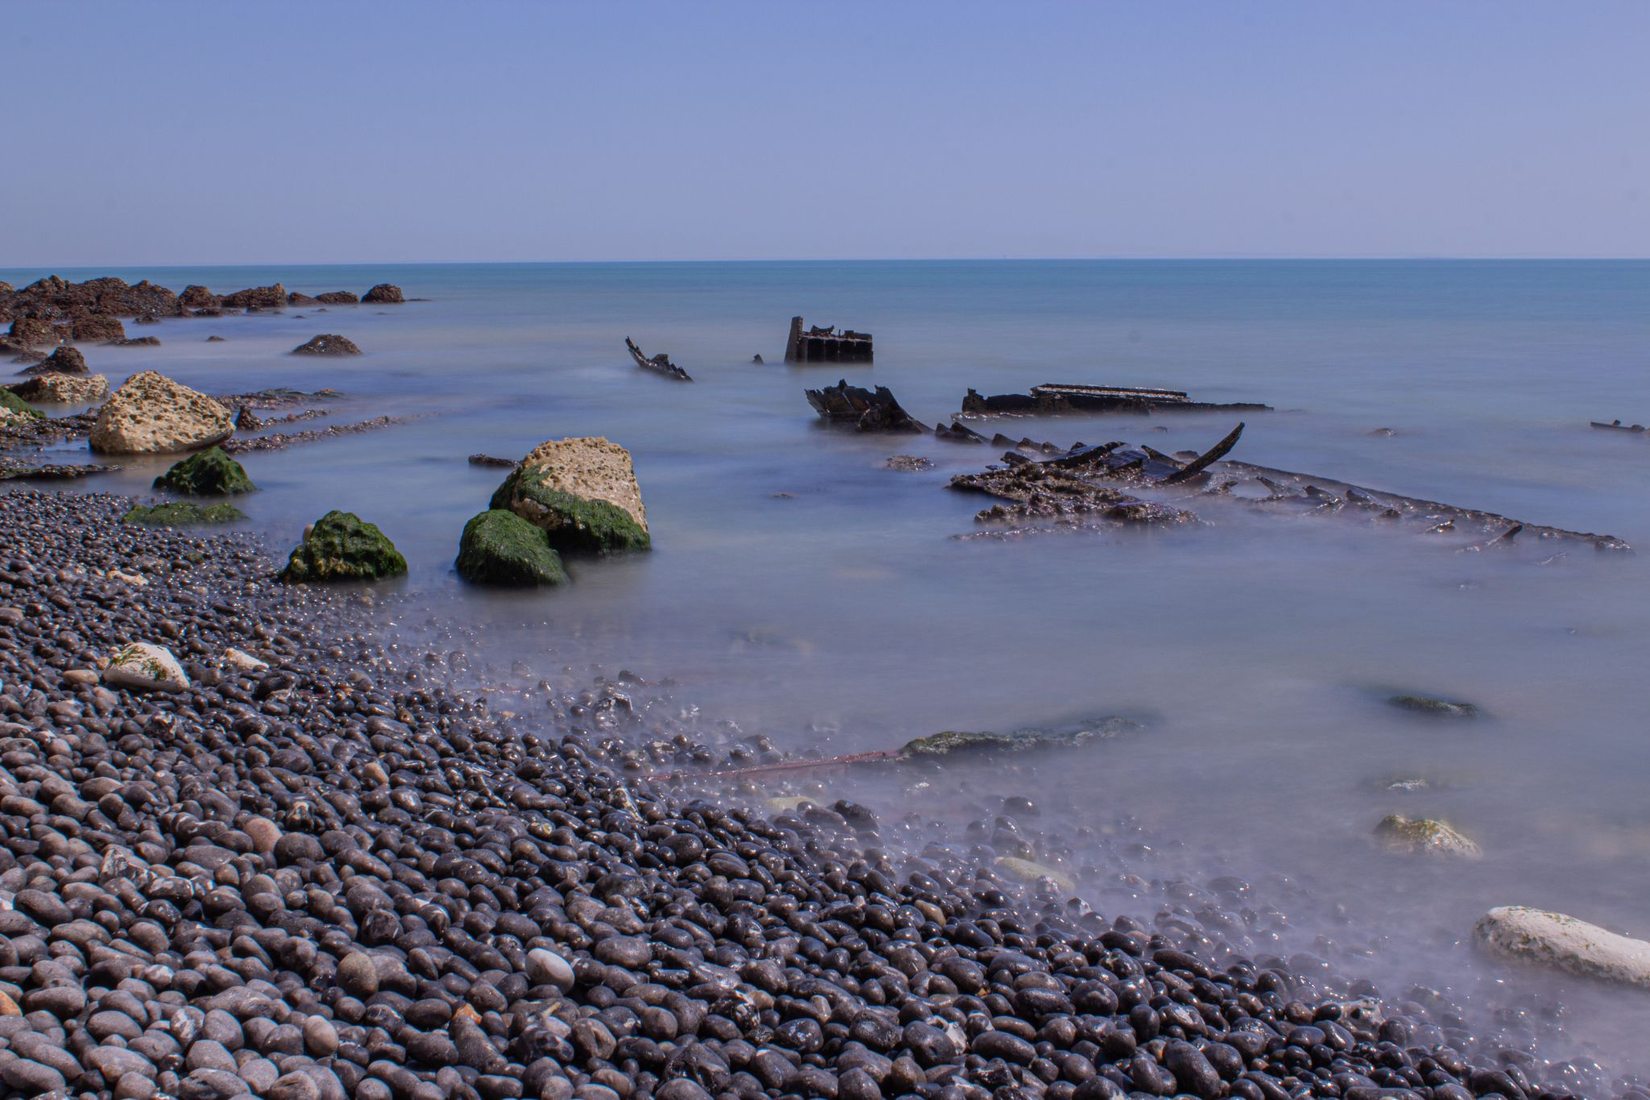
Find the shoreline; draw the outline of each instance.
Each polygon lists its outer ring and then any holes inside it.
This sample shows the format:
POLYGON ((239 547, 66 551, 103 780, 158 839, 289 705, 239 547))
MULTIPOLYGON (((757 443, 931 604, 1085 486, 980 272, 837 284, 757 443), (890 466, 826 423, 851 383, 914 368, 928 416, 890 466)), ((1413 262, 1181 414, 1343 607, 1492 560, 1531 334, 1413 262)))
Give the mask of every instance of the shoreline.
POLYGON ((1375 1098, 1385 1088, 1442 1098, 1543 1094, 1518 1068, 1470 1067, 1457 1050, 1411 1047, 1436 1027, 1313 996, 1311 981, 1241 961, 1219 971, 1151 924, 1071 910, 1047 883, 1015 895, 975 867, 896 871, 872 823, 834 809, 766 817, 682 795, 602 766, 601 731, 520 719, 440 685, 441 670, 390 654, 361 633, 347 593, 279 585, 257 543, 243 535, 199 536, 119 525, 124 498, 15 491, 1 495, 0 611, 0 887, 9 901, 0 938, 0 1013, 0 1078, 24 1095, 60 1088, 111 1096, 262 1096, 690 1098, 710 1095, 1111 1097, 1137 1092, 1271 1100, 1307 1093, 1375 1098), (133 641, 166 645, 190 668, 192 688, 179 694, 137 694, 97 683, 91 660, 133 641), (271 663, 251 675, 222 662, 230 645, 271 663), (97 575, 114 568, 143 578, 143 585, 97 575))

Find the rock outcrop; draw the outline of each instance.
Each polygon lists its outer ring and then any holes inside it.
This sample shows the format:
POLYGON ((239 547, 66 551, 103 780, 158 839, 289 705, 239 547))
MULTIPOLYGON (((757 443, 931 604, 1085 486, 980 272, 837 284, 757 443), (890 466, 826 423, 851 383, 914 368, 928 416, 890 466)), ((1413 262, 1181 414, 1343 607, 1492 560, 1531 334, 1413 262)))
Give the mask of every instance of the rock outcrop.
POLYGON ((122 648, 112 655, 102 674, 103 681, 109 685, 143 691, 183 692, 189 688, 189 681, 177 659, 165 647, 144 643, 133 643, 122 648))
POLYGON ((1650 942, 1623 936, 1565 914, 1521 906, 1493 908, 1475 924, 1474 935, 1479 945, 1492 954, 1553 967, 1581 976, 1650 989, 1650 942))
POLYGON ((39 363, 26 368, 20 373, 34 375, 53 373, 72 375, 84 375, 89 372, 83 353, 76 348, 64 345, 57 347, 52 353, 39 363))
POLYGON ((375 579, 406 574, 407 563, 388 538, 373 524, 365 522, 352 513, 335 510, 325 515, 307 530, 302 544, 294 549, 286 566, 279 575, 281 580, 289 582, 321 582, 375 579))
POLYGON ((283 285, 278 283, 269 286, 243 289, 222 297, 221 304, 223 308, 246 309, 279 309, 285 307, 287 292, 283 285))
POLYGON ((317 304, 318 299, 312 296, 299 292, 294 291, 287 294, 287 304, 297 306, 317 304))
POLYGON ((92 451, 117 454, 170 453, 200 449, 224 441, 234 432, 230 411, 208 397, 150 370, 131 376, 102 408, 89 436, 92 451))
POLYGON ((361 355, 361 350, 352 341, 340 335, 332 334, 320 334, 294 349, 291 354, 298 355, 337 356, 361 355))
POLYGON ((568 579, 559 555, 551 546, 546 532, 509 511, 493 509, 473 517, 464 527, 455 566, 460 576, 471 583, 504 587, 526 587, 564 584, 568 579))
POLYGON ((243 467, 220 447, 213 446, 177 463, 154 481, 154 488, 187 496, 227 496, 250 492, 256 489, 243 467))
POLYGON ((117 341, 125 338, 124 326, 118 317, 104 314, 81 314, 73 317, 68 324, 68 337, 74 341, 84 343, 117 341))
POLYGON ((19 316, 11 322, 8 333, 16 342, 29 347, 48 346, 58 343, 58 334, 49 318, 32 316, 19 316))
POLYGON ((103 399, 110 392, 107 377, 103 375, 76 375, 53 371, 37 375, 24 382, 13 384, 9 391, 30 402, 52 404, 84 404, 103 399))
POLYGON ((189 285, 177 298, 178 306, 191 310, 219 308, 220 302, 219 297, 209 289, 200 285, 189 285))
POLYGON ((321 294, 316 296, 316 302, 328 305, 342 304, 356 304, 360 303, 360 297, 352 291, 335 291, 321 294))
POLYGON ((376 285, 369 289, 363 297, 361 302, 369 304, 400 304, 405 301, 402 290, 397 286, 385 283, 376 285))

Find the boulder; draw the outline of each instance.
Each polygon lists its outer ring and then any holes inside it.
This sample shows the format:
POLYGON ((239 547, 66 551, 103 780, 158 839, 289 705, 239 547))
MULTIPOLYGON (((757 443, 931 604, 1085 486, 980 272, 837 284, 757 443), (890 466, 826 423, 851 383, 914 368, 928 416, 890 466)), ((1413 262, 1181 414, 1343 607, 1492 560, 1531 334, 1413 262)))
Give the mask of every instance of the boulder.
POLYGON ((60 346, 42 361, 25 369, 22 373, 32 375, 55 373, 75 375, 85 375, 89 371, 83 353, 74 347, 60 346))
POLYGON ((344 336, 333 334, 321 334, 314 337, 305 343, 293 349, 292 354, 297 355, 332 356, 361 355, 360 348, 344 336))
POLYGON ((9 389, 0 389, 0 426, 17 421, 35 420, 43 418, 43 414, 31 406, 24 400, 9 389))
POLYGON ((217 402, 158 373, 146 370, 129 378, 104 405, 90 434, 91 449, 103 453, 169 453, 199 449, 224 441, 234 432, 230 411, 217 402))
POLYGON ((562 552, 585 553, 648 549, 650 542, 646 516, 630 456, 625 449, 605 439, 584 437, 549 441, 532 450, 494 494, 490 507, 509 510, 548 532, 552 546, 562 552))
POLYGON ((362 302, 370 304, 400 304, 405 301, 402 290, 397 286, 385 283, 376 285, 369 289, 363 297, 362 302))
POLYGON ((1393 814, 1378 823, 1374 831, 1375 838, 1385 848, 1398 853, 1455 856, 1478 858, 1482 853, 1479 845, 1445 822, 1433 819, 1411 819, 1403 815, 1393 814))
POLYGON ((144 691, 180 692, 188 689, 189 681, 178 661, 167 648, 145 643, 133 643, 122 648, 113 655, 102 674, 103 681, 109 685, 144 691))
POLYGON ((226 496, 254 491, 256 487, 250 480, 243 467, 220 447, 214 446, 177 463, 154 481, 154 488, 189 496, 226 496))
POLYGON ((69 325, 69 337, 76 342, 105 342, 125 339, 124 326, 118 317, 104 314, 82 314, 72 318, 69 325))
POLYGON ((225 524, 246 518, 244 513, 233 505, 225 502, 204 507, 191 501, 175 501, 151 506, 135 506, 122 516, 123 523, 147 526, 181 526, 225 524))
POLYGON ((19 317, 12 321, 8 331, 10 336, 19 343, 29 346, 43 346, 57 344, 58 335, 50 319, 45 317, 19 317))
POLYGON ((289 582, 367 580, 406 574, 407 563, 388 538, 373 524, 365 522, 352 513, 335 510, 325 515, 307 530, 302 544, 293 550, 288 563, 279 575, 281 580, 289 582))
POLYGON ((198 285, 189 285, 177 298, 177 303, 179 307, 191 310, 217 308, 220 304, 219 297, 205 287, 198 285))
POLYGON ((351 291, 335 291, 321 294, 315 298, 318 303, 330 305, 339 304, 356 304, 360 303, 360 297, 351 291))
POLYGON ((309 295, 294 291, 287 294, 287 303, 290 305, 312 305, 317 303, 318 299, 309 295))
POLYGON ((225 663, 243 672, 258 672, 267 670, 270 666, 267 662, 251 654, 237 648, 231 647, 225 650, 223 657, 225 663))
POLYGON ((224 308, 247 309, 277 309, 285 307, 287 292, 283 285, 277 283, 270 286, 249 288, 237 291, 223 297, 220 304, 224 308))
POLYGON ((1492 954, 1558 968, 1577 975, 1650 989, 1650 942, 1623 936, 1564 914, 1520 906, 1493 908, 1475 924, 1474 935, 1479 945, 1492 954))
POLYGON ((568 580, 559 555, 550 545, 546 532, 509 511, 493 509, 473 517, 464 528, 455 565, 460 576, 471 583, 507 587, 523 587, 564 584, 568 580))
POLYGON ((30 402, 60 404, 84 404, 103 399, 110 392, 107 377, 99 374, 83 376, 49 371, 12 386, 10 391, 30 402))

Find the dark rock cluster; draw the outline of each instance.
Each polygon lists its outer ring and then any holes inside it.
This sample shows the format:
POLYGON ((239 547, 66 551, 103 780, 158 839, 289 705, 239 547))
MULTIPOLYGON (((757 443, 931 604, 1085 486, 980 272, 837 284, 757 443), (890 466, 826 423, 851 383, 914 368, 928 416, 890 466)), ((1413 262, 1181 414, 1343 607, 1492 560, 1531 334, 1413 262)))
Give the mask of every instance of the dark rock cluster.
POLYGON ((1129 1095, 1278 1100, 1307 1096, 1433 1100, 1548 1096, 1519 1064, 1472 1065, 1432 1026, 1314 995, 1312 984, 1274 964, 1189 951, 1170 927, 1101 918, 1045 890, 1022 905, 987 873, 914 856, 896 870, 867 811, 844 801, 765 818, 627 781, 600 763, 601 712, 629 708, 621 691, 582 696, 556 717, 527 722, 446 686, 452 657, 390 653, 360 633, 349 593, 276 585, 269 562, 247 541, 122 527, 119 498, 19 492, 0 504, 0 857, 0 1078, 10 1095, 395 1100, 534 1097, 624 1100, 762 1097, 1091 1100, 1129 1095), (188 674, 184 691, 136 694, 100 683, 98 660, 135 641, 168 647, 188 674))

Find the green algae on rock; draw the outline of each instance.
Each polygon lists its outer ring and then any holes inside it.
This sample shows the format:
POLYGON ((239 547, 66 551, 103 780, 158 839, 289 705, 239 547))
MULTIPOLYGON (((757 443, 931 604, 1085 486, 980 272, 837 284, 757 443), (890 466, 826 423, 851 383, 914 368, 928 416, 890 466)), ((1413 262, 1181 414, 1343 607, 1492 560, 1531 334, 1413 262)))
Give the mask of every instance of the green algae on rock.
POLYGON ((649 533, 624 509, 608 501, 581 497, 552 487, 551 475, 542 468, 524 467, 513 472, 497 490, 490 503, 491 509, 509 511, 545 532, 550 546, 561 553, 578 554, 600 554, 649 550, 651 545, 649 533))
POLYGON ((917 738, 905 744, 896 755, 901 758, 946 755, 964 751, 1024 751, 1033 749, 1078 746, 1093 740, 1110 739, 1142 728, 1139 722, 1120 716, 1107 716, 1096 720, 1083 722, 1055 729, 1024 729, 1005 734, 995 732, 943 731, 917 738))
POLYGON ((33 419, 42 419, 45 415, 8 389, 0 386, 0 425, 14 418, 33 419))
POLYGON ((551 546, 545 531, 507 510, 493 509, 474 516, 464 527, 455 566, 461 578, 472 583, 505 587, 522 587, 565 584, 568 580, 559 555, 551 546))
POLYGON ((204 506, 188 501, 175 501, 151 506, 136 505, 122 517, 122 522, 147 526, 183 526, 231 523, 246 518, 243 512, 228 502, 204 506))
POLYGON ((287 565, 279 574, 279 579, 290 582, 369 580, 402 575, 407 572, 406 560, 376 525, 364 521, 352 513, 335 510, 326 514, 306 531, 304 541, 293 550, 287 565))
POLYGON ((242 466, 219 446, 214 446, 177 463, 154 481, 154 488, 191 496, 226 496, 250 492, 256 489, 242 466))

